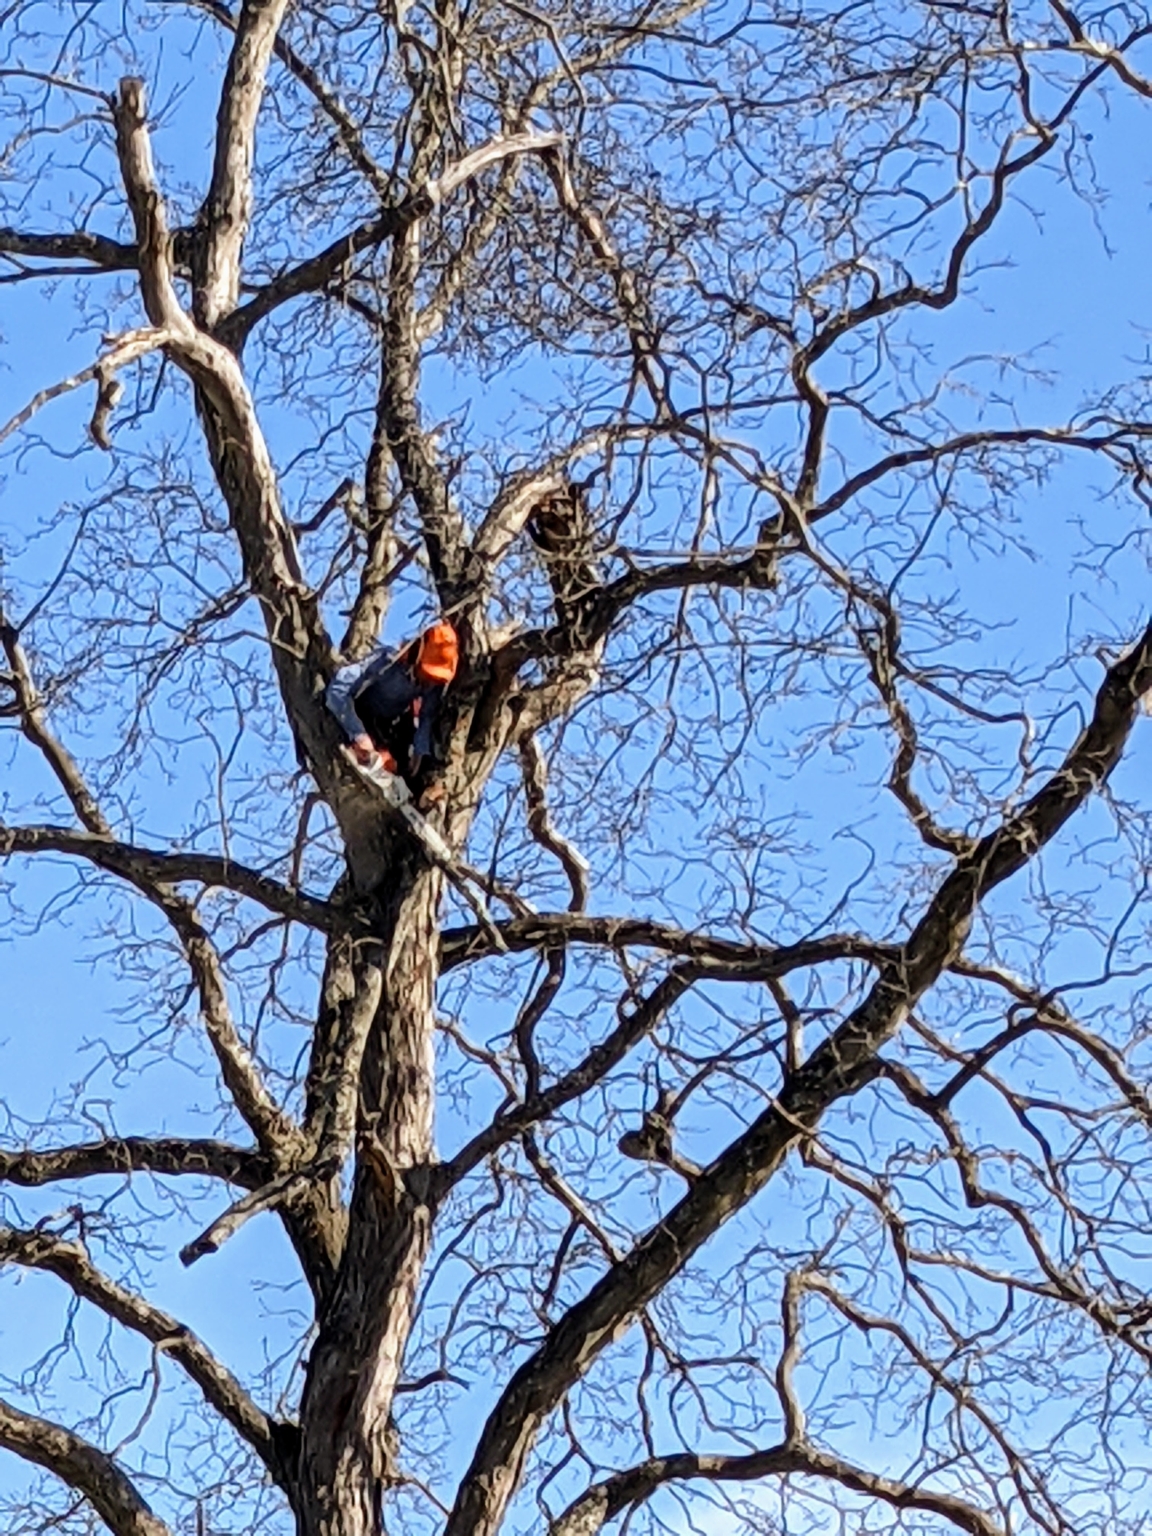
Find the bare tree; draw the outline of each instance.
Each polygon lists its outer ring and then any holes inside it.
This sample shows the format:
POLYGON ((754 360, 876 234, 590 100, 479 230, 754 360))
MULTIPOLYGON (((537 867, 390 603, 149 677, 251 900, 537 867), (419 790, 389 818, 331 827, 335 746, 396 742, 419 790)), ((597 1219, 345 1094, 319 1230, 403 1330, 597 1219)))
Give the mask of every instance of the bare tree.
POLYGON ((1132 1532, 1143 1530, 1149 1393, 1148 792, 1122 763, 1152 683, 1143 379, 1116 378, 1059 423, 1039 414, 1029 361, 971 353, 963 332, 1027 198, 1107 223, 1090 141, 1144 110, 1145 6, 668 4, 539 7, 514 0, 328 6, 283 0, 12 0, 0 13, 0 84, 7 108, 0 284, 50 331, 65 306, 74 373, 48 377, 43 347, 28 348, 5 444, 0 703, 11 767, 0 832, 14 938, 66 918, 119 993, 107 1017, 74 1000, 91 1051, 78 1084, 63 1053, 51 1113, 33 1119, 6 1066, 0 1162, 5 1370, 0 1421, 12 1530, 360 1535, 386 1528, 474 1536, 530 1527, 591 1536, 615 1520, 795 1531, 1132 1532), (348 762, 324 692, 339 664, 366 656, 389 615, 396 636, 441 613, 459 632, 463 661, 437 723, 445 796, 429 817, 471 879, 472 903, 348 762), (242 1249, 254 1291, 235 1299, 261 1347, 234 1367, 177 1313, 173 1253, 200 1278, 242 1249), (985 600, 1045 557, 1044 590, 1016 606, 985 600), (55 1339, 39 1351, 48 1287, 66 1302, 55 1339))

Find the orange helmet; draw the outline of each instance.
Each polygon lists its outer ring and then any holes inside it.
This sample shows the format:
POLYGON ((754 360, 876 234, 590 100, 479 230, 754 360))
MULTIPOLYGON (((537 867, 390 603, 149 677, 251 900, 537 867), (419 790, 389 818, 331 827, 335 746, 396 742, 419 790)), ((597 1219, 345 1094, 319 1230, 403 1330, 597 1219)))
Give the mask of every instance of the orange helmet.
POLYGON ((441 620, 426 630, 417 643, 414 672, 421 681, 427 683, 446 684, 452 681, 457 669, 459 653, 457 634, 451 624, 441 620))

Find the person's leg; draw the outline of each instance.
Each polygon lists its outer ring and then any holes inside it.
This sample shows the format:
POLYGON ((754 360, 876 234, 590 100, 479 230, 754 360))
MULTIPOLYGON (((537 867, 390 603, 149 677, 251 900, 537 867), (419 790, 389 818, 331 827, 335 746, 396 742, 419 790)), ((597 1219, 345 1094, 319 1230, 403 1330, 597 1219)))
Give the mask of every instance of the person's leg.
POLYGON ((411 791, 410 764, 415 728, 414 718, 409 708, 389 721, 385 737, 384 744, 392 756, 396 765, 392 771, 399 773, 411 791))

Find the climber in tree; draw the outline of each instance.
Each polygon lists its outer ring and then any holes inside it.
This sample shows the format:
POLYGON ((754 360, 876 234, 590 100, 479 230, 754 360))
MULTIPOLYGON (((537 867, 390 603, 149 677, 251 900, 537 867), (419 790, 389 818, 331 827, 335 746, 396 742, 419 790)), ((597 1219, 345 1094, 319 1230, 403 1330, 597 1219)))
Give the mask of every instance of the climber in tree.
MULTIPOLYGON (((380 644, 365 660, 340 668, 327 689, 327 705, 349 738, 355 758, 366 767, 377 763, 388 772, 398 773, 413 792, 424 761, 433 754, 434 728, 444 689, 454 678, 458 662, 458 638, 450 622, 438 621, 398 652, 380 644)), ((436 787, 425 788, 424 799, 439 798, 436 787)))

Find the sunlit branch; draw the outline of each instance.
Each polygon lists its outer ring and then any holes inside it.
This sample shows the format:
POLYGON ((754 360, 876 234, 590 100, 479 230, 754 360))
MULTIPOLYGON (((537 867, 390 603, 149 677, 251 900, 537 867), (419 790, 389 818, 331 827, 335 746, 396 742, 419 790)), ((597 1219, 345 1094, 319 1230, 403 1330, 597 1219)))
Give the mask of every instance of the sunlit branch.
POLYGON ((526 132, 491 141, 448 167, 439 177, 430 177, 404 200, 338 238, 323 250, 279 275, 227 316, 218 328, 220 336, 232 347, 240 347, 255 324, 286 302, 324 289, 338 274, 342 274, 354 257, 394 239, 431 212, 462 185, 492 165, 512 156, 544 151, 559 142, 559 135, 526 132))
POLYGON ((51 825, 10 827, 0 824, 0 855, 61 854, 82 859, 148 893, 159 883, 177 884, 187 882, 236 893, 270 911, 323 932, 340 933, 355 927, 355 920, 327 902, 289 888, 255 870, 219 855, 155 850, 121 842, 110 836, 76 831, 51 825))
POLYGON ((110 1137, 98 1142, 43 1149, 0 1150, 0 1181, 26 1187, 39 1187, 50 1183, 139 1172, 165 1176, 207 1177, 252 1190, 261 1187, 270 1177, 270 1164, 261 1154, 212 1139, 126 1136, 110 1137))
POLYGON ((82 1243, 70 1241, 44 1230, 22 1231, 0 1226, 0 1262, 46 1271, 56 1275, 79 1297, 93 1305, 122 1326, 140 1334, 182 1368, 211 1404, 259 1455, 274 1476, 283 1476, 274 1422, 258 1408, 237 1381, 188 1327, 102 1273, 91 1261, 82 1243))
POLYGON ((131 1480, 110 1457, 77 1434, 60 1425, 22 1411, 0 1399, 0 1448, 9 1450, 24 1459, 51 1472, 88 1500, 114 1536, 173 1536, 169 1527, 155 1516, 131 1480))

